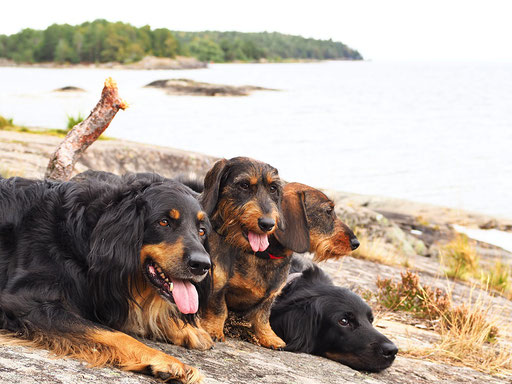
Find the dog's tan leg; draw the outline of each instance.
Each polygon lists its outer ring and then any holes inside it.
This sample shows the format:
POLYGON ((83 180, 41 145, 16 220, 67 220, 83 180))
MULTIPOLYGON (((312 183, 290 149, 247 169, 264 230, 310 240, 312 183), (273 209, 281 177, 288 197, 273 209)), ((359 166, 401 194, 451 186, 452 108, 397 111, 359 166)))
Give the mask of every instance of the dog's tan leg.
POLYGON ((269 320, 270 314, 270 310, 274 297, 271 297, 264 302, 256 311, 247 316, 250 322, 255 335, 258 341, 262 346, 273 349, 283 349, 287 344, 280 338, 279 338, 271 328, 269 320))
POLYGON ((140 372, 145 372, 150 371, 156 377, 165 381, 176 380, 186 384, 199 383, 202 381, 203 377, 197 369, 184 364, 177 359, 160 351, 151 348, 122 332, 105 330, 96 330, 88 333, 86 337, 95 344, 99 346, 97 352, 98 356, 94 359, 87 359, 87 356, 80 356, 94 365, 96 360, 104 360, 125 370, 140 372))
POLYGON ((224 325, 228 315, 228 311, 224 295, 219 292, 216 297, 212 297, 204 314, 201 318, 201 324, 204 329, 209 333, 213 340, 218 341, 225 341, 224 329, 224 325))
POLYGON ((213 348, 214 343, 208 332, 202 328, 199 322, 196 326, 185 324, 181 320, 172 318, 169 320, 167 337, 173 344, 193 349, 205 350, 213 348))

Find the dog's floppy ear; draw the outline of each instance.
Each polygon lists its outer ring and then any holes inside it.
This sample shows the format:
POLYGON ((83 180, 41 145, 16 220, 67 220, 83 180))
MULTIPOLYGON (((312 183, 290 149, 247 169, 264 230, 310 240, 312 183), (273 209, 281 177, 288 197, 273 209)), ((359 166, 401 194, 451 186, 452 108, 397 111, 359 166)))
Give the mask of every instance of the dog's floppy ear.
POLYGON ((285 229, 278 227, 275 233, 277 240, 285 247, 299 253, 307 252, 310 248, 310 237, 307 222, 304 191, 294 189, 289 191, 285 191, 281 205, 282 212, 284 217, 285 229))
POLYGON ((144 201, 136 191, 125 192, 109 205, 100 216, 92 232, 90 239, 90 251, 87 257, 87 261, 89 269, 88 280, 93 296, 96 317, 106 324, 112 326, 119 326, 124 319, 129 308, 129 300, 132 296, 130 284, 135 277, 140 265, 140 251, 142 246, 144 231, 144 201))
POLYGON ((222 178, 225 173, 226 169, 227 161, 226 159, 221 159, 215 163, 213 167, 209 170, 205 177, 204 184, 204 189, 199 199, 201 203, 203 208, 209 217, 211 216, 215 209, 217 204, 220 192, 222 178))
POLYGON ((288 300, 284 303, 279 303, 273 307, 270 320, 271 326, 278 336, 282 337, 286 342, 285 350, 308 353, 312 353, 315 348, 315 340, 317 340, 320 329, 321 316, 317 310, 315 299, 307 298, 299 298, 295 301, 288 300))

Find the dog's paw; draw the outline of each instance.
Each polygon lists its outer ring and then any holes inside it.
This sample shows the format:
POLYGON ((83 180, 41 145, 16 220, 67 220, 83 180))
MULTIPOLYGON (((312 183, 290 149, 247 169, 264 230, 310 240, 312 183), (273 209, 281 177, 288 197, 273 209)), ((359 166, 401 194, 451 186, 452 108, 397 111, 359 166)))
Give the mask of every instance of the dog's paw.
POLYGON ((184 346, 193 349, 203 350, 207 350, 213 348, 214 342, 210 336, 206 331, 201 328, 190 327, 187 331, 186 337, 184 341, 184 346))
POLYGON ((186 384, 197 384, 201 383, 204 377, 203 376, 198 369, 189 366, 182 363, 178 360, 168 355, 162 353, 162 354, 152 360, 150 367, 153 374, 156 378, 164 382, 176 382, 186 384))
POLYGON ((280 338, 276 335, 265 335, 261 336, 261 335, 256 337, 259 344, 264 347, 276 350, 281 350, 285 348, 286 347, 286 343, 280 338))
POLYGON ((205 324, 201 323, 203 327, 210 336, 213 341, 217 341, 224 342, 225 340, 225 335, 223 329, 223 323, 222 326, 218 326, 211 324, 207 323, 205 324))
POLYGON ((215 341, 224 342, 225 340, 225 336, 223 331, 215 331, 210 333, 211 338, 215 341))

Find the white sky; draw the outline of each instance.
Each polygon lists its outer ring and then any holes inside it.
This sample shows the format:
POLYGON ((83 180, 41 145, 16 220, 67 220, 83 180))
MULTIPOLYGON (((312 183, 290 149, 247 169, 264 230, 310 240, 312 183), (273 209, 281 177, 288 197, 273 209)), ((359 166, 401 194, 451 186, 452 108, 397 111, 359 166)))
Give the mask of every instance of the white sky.
POLYGON ((512 0, 318 0, 312 1, 290 0, 259 0, 255 1, 233 0, 148 0, 142 1, 94 0, 68 1, 56 0, 2 0, 0 7, 0 34, 13 34, 26 27, 42 29, 53 23, 68 23, 72 25, 102 17, 110 21, 123 21, 138 26, 164 27, 175 30, 197 31, 202 30, 234 30, 246 32, 273 31, 310 37, 340 41, 360 51, 367 60, 488 61, 512 61, 512 0))

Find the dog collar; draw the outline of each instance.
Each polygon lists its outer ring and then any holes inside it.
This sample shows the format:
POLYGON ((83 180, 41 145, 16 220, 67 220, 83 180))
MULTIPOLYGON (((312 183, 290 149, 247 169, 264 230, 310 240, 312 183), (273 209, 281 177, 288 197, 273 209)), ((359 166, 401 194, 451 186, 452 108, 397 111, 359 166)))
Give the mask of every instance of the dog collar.
POLYGON ((263 259, 282 259, 286 256, 276 256, 267 251, 262 251, 264 252, 255 252, 255 255, 260 258, 263 259))

